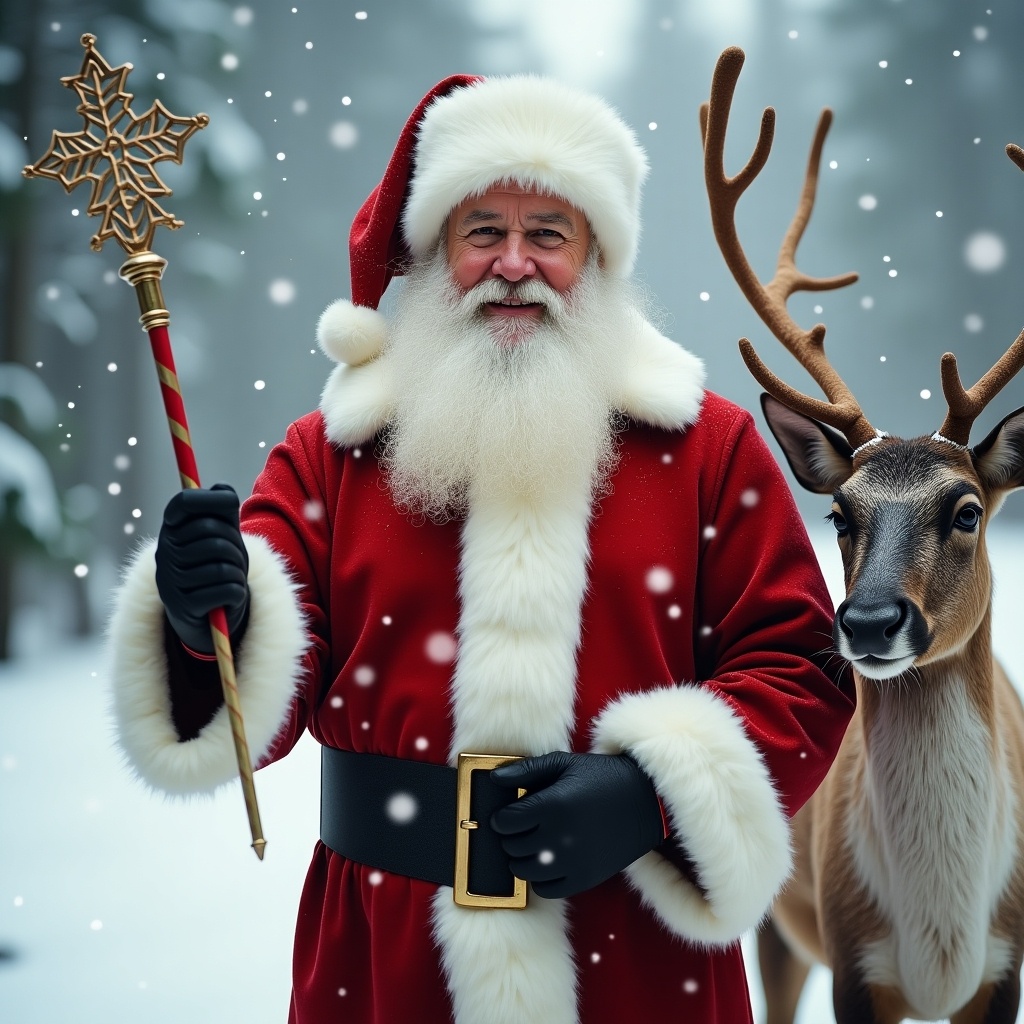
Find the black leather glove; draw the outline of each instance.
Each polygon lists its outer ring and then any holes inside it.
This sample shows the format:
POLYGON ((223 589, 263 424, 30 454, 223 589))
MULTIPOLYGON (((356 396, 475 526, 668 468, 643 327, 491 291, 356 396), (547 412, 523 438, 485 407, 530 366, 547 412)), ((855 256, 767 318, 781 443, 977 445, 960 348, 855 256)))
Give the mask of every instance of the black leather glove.
POLYGON ((167 504, 156 550, 156 584, 168 620, 179 638, 190 648, 202 653, 212 653, 214 649, 208 618, 210 611, 224 607, 232 640, 238 641, 247 622, 249 603, 249 590, 247 582, 248 560, 239 525, 239 499, 233 488, 226 484, 216 484, 210 489, 186 489, 175 495, 167 504))
POLYGON ((663 838, 663 824, 659 802, 651 779, 626 755, 581 754, 559 751, 506 764, 491 771, 490 778, 501 786, 526 788, 529 794, 492 814, 491 827, 499 834, 513 874, 532 883, 535 893, 546 898, 568 897, 598 885, 659 844, 663 838))

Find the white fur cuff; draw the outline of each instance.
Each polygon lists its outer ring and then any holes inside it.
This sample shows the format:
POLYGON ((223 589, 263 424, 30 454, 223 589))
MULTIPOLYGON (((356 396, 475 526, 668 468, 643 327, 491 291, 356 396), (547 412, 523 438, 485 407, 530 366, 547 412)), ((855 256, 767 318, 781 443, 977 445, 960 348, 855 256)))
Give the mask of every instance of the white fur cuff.
POLYGON ((704 894, 656 851, 644 856, 625 869, 628 877, 649 907, 670 930, 690 940, 708 944, 732 943, 761 920, 789 873, 791 865, 788 821, 759 753, 744 730, 742 722, 723 699, 695 684, 624 695, 604 709, 595 725, 594 750, 603 753, 631 753, 652 778, 668 814, 672 833, 694 862, 704 894))
MULTIPOLYGON (((155 584, 154 556, 155 540, 141 548, 125 571, 123 582, 115 594, 115 608, 109 627, 114 716, 118 740, 132 770, 147 784, 175 795, 208 791, 239 776, 227 710, 223 706, 195 739, 180 743, 171 715, 164 638, 164 612, 155 584)), ((245 542, 249 557, 250 615, 246 634, 235 655, 237 684, 248 746, 255 765, 265 755, 285 721, 295 689, 307 641, 302 616, 288 573, 280 557, 261 536, 246 535, 245 542)))

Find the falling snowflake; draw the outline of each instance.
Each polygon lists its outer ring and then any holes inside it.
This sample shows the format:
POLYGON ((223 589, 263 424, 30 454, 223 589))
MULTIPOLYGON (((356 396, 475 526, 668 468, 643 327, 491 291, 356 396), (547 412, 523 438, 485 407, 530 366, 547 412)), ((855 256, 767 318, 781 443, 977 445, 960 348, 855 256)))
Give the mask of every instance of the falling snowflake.
POLYGON ((920 392, 920 397, 925 400, 930 399, 931 395, 931 391, 928 389, 922 389, 920 392))
POLYGON ((964 248, 964 259, 970 269, 978 273, 990 273, 1002 268, 1006 258, 1006 248, 1002 239, 997 235, 991 232, 982 231, 974 234, 968 238, 964 248))
POLYGON ((712 627, 706 625, 701 627, 700 634, 705 637, 710 635, 712 632, 712 627))
POLYGON ((370 885, 375 886, 380 885, 383 880, 383 874, 379 871, 372 871, 368 877, 368 881, 370 885))
POLYGON ((876 209, 877 205, 877 199, 875 196, 868 194, 864 194, 858 200, 858 204, 860 208, 866 211, 870 211, 876 209))
POLYGON ((713 525, 706 525, 702 531, 702 535, 705 540, 713 539, 717 534, 717 528, 713 525))
POLYGON ((293 282, 287 279, 280 278, 272 281, 268 287, 268 294, 272 302, 277 305, 286 305, 291 303, 296 297, 296 288, 293 282))
POLYGON ((982 317, 977 314, 973 313, 967 315, 964 319, 964 328, 971 333, 978 333, 984 328, 984 322, 982 317))
POLYGON ((759 503, 760 497, 759 492, 753 488, 748 488, 741 493, 740 500, 741 504, 745 507, 749 508, 753 508, 759 503))
POLYGON ((646 574, 645 581, 647 588, 654 593, 665 593, 671 590, 674 584, 674 578, 670 570, 663 566, 654 566, 646 574))
POLYGON ((387 802, 386 811, 389 818, 397 824, 406 824, 413 820, 418 813, 418 804, 415 798, 407 793, 401 792, 393 795, 387 802))
POLYGON ((663 464, 671 464, 673 460, 673 456, 669 453, 665 453, 661 456, 661 460, 663 464))
POLYGON ((680 606, 673 604, 667 610, 668 617, 672 619, 679 619, 682 613, 680 606))
POLYGON ((538 862, 545 865, 553 863, 555 857, 553 851, 549 850, 542 850, 538 855, 538 862))
POLYGON ((455 638, 448 632, 434 632, 428 636, 425 646, 425 652, 428 660, 436 664, 449 664, 454 660, 457 652, 457 646, 455 638))
POLYGON ((329 138, 332 145, 338 149, 345 150, 353 148, 358 143, 358 130, 355 125, 347 121, 339 121, 332 126, 329 132, 329 138))
POLYGON ((333 696, 330 700, 330 706, 333 708, 338 709, 342 707, 344 702, 342 697, 338 696, 333 696))
POLYGON ((593 952, 590 956, 591 962, 597 964, 601 959, 601 955, 597 952, 593 952))
POLYGON ((366 687, 372 685, 377 677, 375 671, 370 665, 360 665, 354 670, 353 677, 354 681, 360 686, 366 687))
POLYGON ((95 919, 90 922, 90 926, 91 930, 96 931, 101 930, 103 926, 102 921, 98 919, 95 919))
POLYGON ((417 750, 422 751, 426 750, 429 746, 429 742, 426 737, 421 736, 416 739, 414 745, 417 750))
POLYGON ((322 502, 314 499, 305 503, 303 510, 304 517, 310 522, 318 522, 323 516, 325 511, 322 502))
POLYGON ((699 989, 699 985, 697 981, 692 979, 687 979, 683 984, 683 991, 689 994, 695 994, 699 989))

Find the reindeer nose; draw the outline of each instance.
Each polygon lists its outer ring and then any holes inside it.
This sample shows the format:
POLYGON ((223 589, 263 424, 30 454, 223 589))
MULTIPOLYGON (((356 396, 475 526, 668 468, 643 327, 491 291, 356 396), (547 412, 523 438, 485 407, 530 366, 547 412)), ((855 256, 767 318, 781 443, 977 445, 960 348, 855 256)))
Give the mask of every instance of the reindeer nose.
POLYGON ((885 603, 863 602, 847 600, 838 609, 836 621, 854 651, 859 655, 884 655, 888 653, 896 636, 907 620, 908 610, 907 602, 900 600, 885 603))

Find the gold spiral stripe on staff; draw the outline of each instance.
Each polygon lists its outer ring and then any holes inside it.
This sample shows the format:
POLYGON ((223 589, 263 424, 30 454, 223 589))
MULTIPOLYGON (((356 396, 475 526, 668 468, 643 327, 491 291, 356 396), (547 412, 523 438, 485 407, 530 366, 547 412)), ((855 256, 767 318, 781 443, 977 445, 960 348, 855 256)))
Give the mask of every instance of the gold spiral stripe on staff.
POLYGON ((180 388, 176 374, 161 363, 157 363, 156 366, 159 379, 161 383, 180 395, 181 393, 180 388))
POLYGON ((193 447, 188 430, 183 425, 169 417, 168 422, 172 435, 190 447, 193 447))

